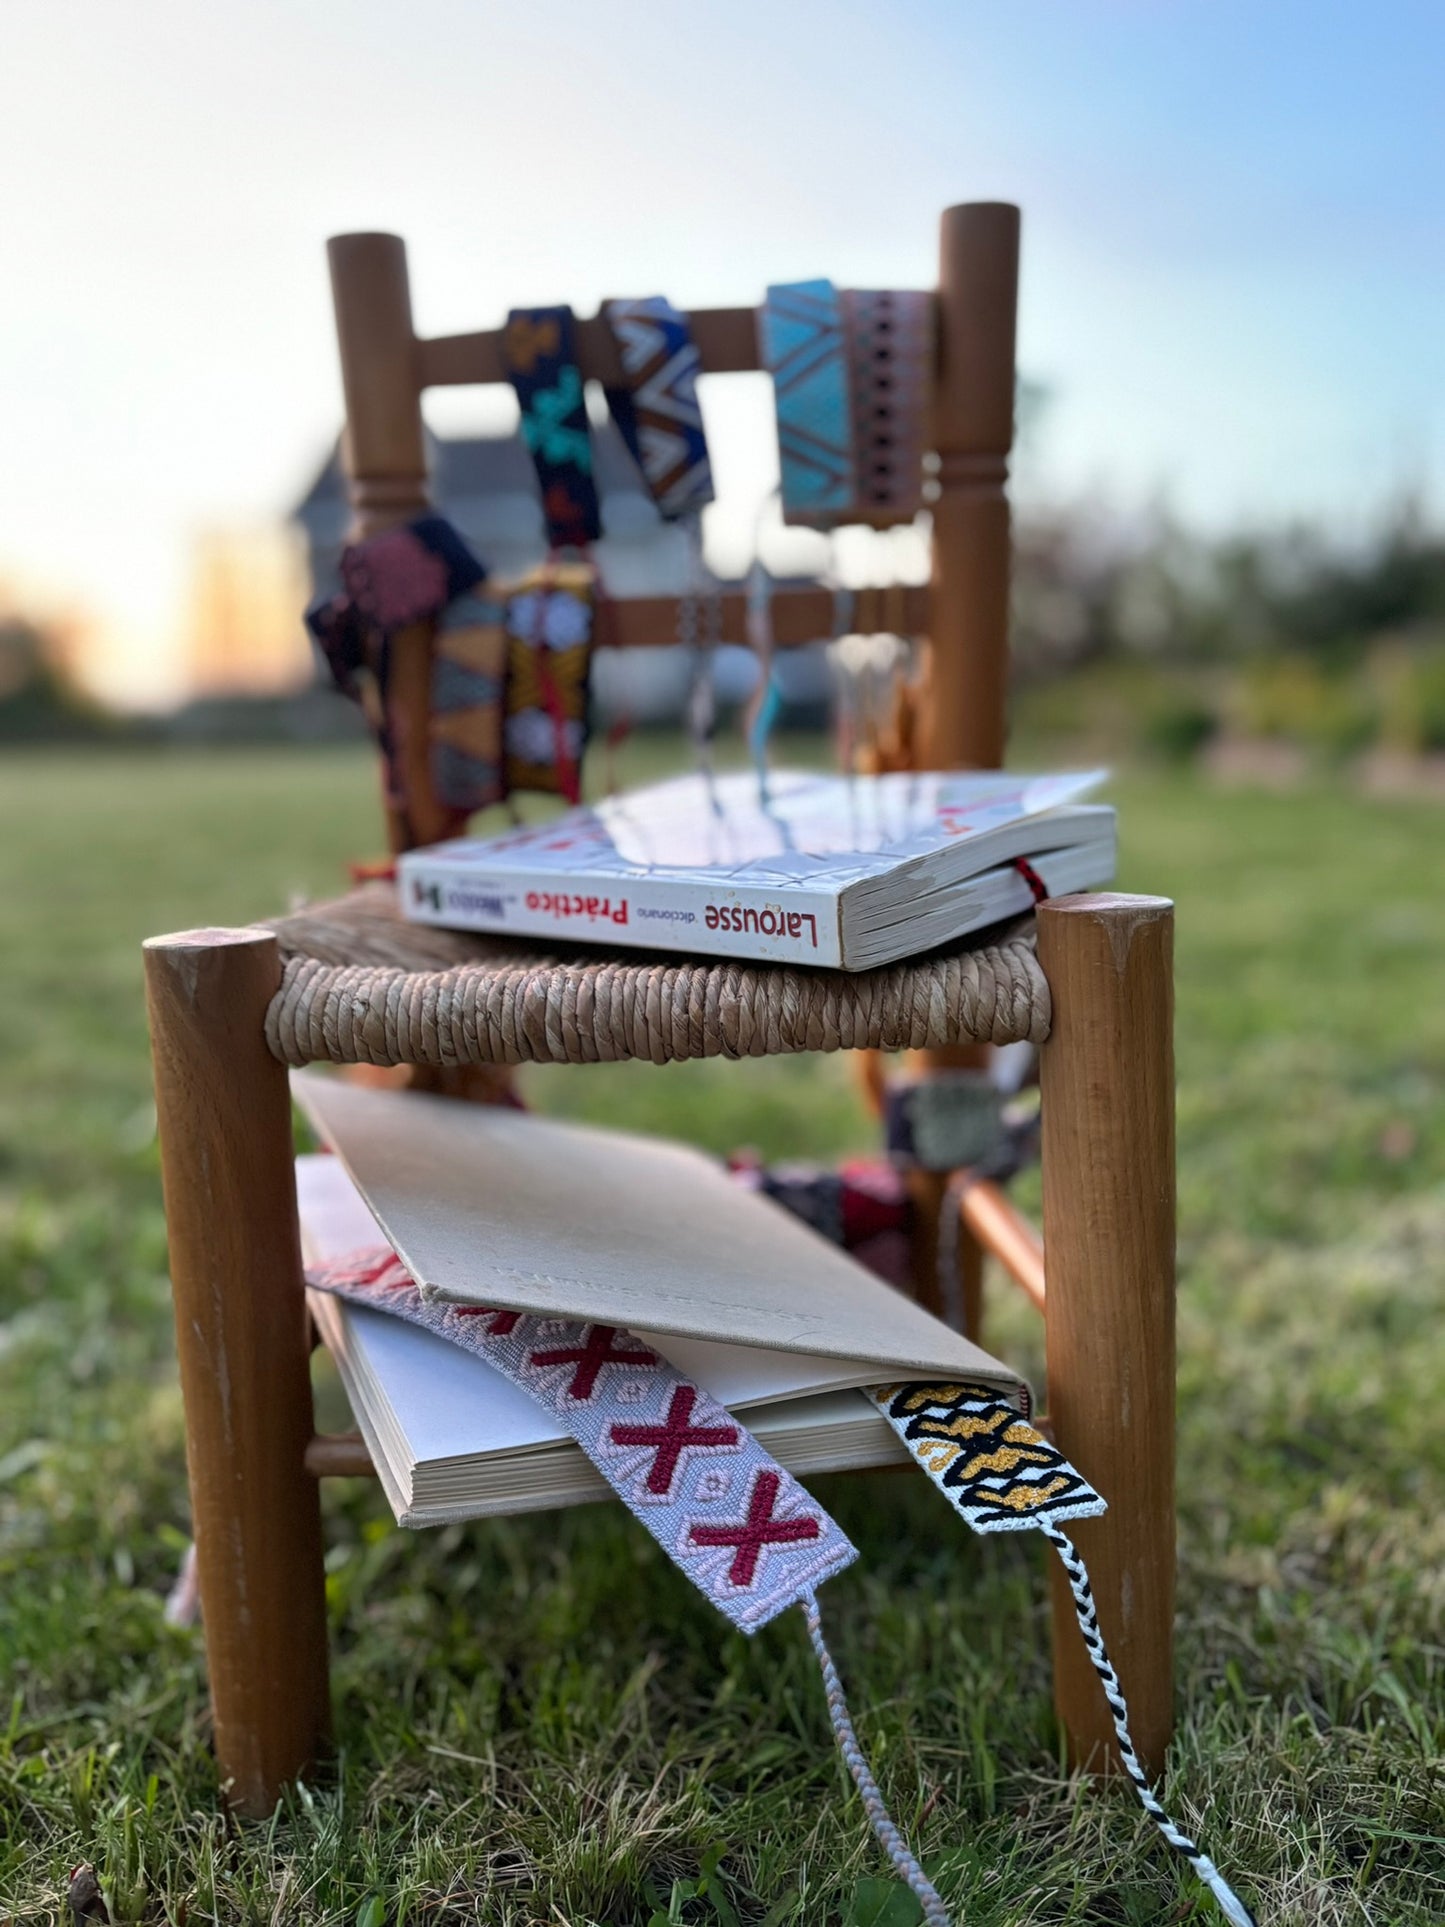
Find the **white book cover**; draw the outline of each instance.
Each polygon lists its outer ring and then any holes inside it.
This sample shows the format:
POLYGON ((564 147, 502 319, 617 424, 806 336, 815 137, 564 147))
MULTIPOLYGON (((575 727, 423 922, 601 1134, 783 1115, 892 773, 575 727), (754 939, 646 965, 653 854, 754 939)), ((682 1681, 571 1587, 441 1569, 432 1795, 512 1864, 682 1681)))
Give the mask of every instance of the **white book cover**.
POLYGON ((893 961, 1031 908, 1035 894, 1013 862, 1029 858, 1050 894, 1107 883, 1115 867, 1113 810, 1078 804, 1107 774, 1094 770, 1029 776, 1005 772, 901 772, 868 778, 774 771, 762 787, 755 773, 682 776, 488 838, 461 838, 404 854, 397 865, 401 908, 409 919, 442 926, 858 969, 893 961))
POLYGON ((683 1144, 438 1096, 361 1087, 318 1070, 293 1072, 291 1090, 319 1136, 345 1167, 377 1223, 426 1297, 608 1324, 656 1337, 658 1350, 691 1372, 690 1343, 808 1356, 817 1387, 843 1388, 901 1377, 963 1377, 997 1384, 1006 1398, 1018 1391, 1017 1375, 772 1202, 737 1184, 716 1161, 683 1144))
MULTIPOLYGON (((608 1496, 609 1488, 555 1417, 479 1356, 405 1320, 314 1290, 308 1298, 319 1332, 333 1359, 396 1518, 410 1526, 578 1503, 608 1496)), ((909 1463, 908 1454, 887 1422, 856 1388, 879 1381, 877 1365, 640 1331, 635 1335, 739 1415, 771 1453, 796 1474, 909 1463)), ((338 1157, 311 1153, 295 1162, 303 1246, 307 1264, 328 1262, 388 1241, 338 1157)))

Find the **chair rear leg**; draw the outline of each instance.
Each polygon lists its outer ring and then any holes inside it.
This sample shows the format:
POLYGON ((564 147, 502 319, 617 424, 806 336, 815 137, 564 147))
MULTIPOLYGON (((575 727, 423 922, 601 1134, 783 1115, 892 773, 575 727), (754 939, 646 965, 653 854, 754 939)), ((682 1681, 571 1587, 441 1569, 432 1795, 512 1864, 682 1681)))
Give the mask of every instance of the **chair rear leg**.
POLYGON ((302 1462, 313 1429, 307 1318, 300 1254, 287 1077, 264 1043, 264 1014, 281 978, 278 945, 269 931, 221 929, 158 937, 147 944, 145 962, 178 1349, 186 1418, 188 1465, 219 1768, 233 1806, 253 1816, 271 1812, 282 1786, 308 1773, 330 1729, 319 1490, 302 1462))
MULTIPOLYGON (((1090 1569, 1104 1637, 1130 1702, 1135 1740, 1147 1770, 1159 1772, 1172 1728, 1175 1549, 1175 1182, 1172 993, 1173 906, 1165 899, 1109 894, 1066 898, 1039 907, 1039 958, 1052 992, 1054 1028, 1041 1056, 1042 1161, 1049 1411, 1058 1445, 1108 1500, 1107 1514, 1069 1527, 1090 1569)), ((1075 1764, 1105 1769, 1117 1761, 1109 1712, 1080 1636, 1063 1574, 1053 1573, 1055 1700, 1075 1764)))

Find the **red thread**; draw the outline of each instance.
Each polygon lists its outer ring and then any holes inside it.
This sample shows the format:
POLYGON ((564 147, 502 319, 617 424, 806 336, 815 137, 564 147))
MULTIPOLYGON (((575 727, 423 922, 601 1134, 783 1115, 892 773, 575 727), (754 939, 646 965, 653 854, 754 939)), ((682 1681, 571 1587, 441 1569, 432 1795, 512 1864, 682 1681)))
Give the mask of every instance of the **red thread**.
POLYGON ((655 1448, 655 1456, 647 1480, 647 1491, 659 1495, 670 1493, 682 1453, 690 1446, 722 1447, 735 1445, 739 1438, 738 1428, 728 1425, 695 1427, 689 1424, 697 1395, 691 1386, 681 1386, 674 1391, 666 1418, 660 1425, 613 1425, 609 1434, 613 1443, 625 1446, 650 1446, 655 1448))
POLYGON ((623 1363, 640 1368, 654 1368, 659 1362, 656 1355, 644 1348, 634 1351, 614 1349, 612 1341, 617 1337, 617 1328, 595 1324, 588 1329, 587 1338, 581 1347, 534 1352, 529 1355, 528 1365, 542 1367, 576 1363, 577 1367, 567 1393, 573 1399, 591 1398, 602 1367, 609 1362, 623 1363))
POLYGON ((1049 891, 1043 880, 1033 866, 1027 859, 1021 857, 1014 859, 1013 866, 1029 886, 1035 905, 1049 900, 1049 891))
POLYGON ((522 1315, 516 1312, 498 1310, 490 1307, 458 1306, 453 1308, 458 1317, 487 1317, 492 1321, 488 1327, 488 1334, 494 1336, 507 1336, 514 1330, 522 1315))
POLYGON ((817 1518, 811 1515, 789 1520, 774 1520, 772 1510, 781 1482, 781 1474, 767 1469, 757 1476, 745 1520, 733 1526, 692 1525, 688 1536, 698 1546, 731 1546, 737 1548, 728 1575, 731 1584, 739 1588, 751 1586, 762 1550, 770 1544, 794 1544, 819 1538, 821 1529, 817 1518))

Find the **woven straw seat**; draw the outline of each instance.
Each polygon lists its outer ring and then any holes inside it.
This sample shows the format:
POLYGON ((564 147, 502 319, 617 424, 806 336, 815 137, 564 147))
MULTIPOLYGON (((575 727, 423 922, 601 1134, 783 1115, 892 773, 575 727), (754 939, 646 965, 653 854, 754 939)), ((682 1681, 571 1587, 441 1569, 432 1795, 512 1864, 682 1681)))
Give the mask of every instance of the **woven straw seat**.
POLYGON ((890 967, 857 973, 583 948, 439 931, 402 920, 392 885, 380 883, 273 923, 284 961, 283 982, 267 1013, 266 1037, 272 1053, 288 1066, 314 1062, 439 1065, 602 1062, 638 1058, 658 1063, 716 1056, 734 1058, 843 1049, 920 1049, 972 1042, 1044 1041, 1049 1032, 1050 992, 1036 959, 1032 921, 1006 926, 972 948, 966 944, 890 967))

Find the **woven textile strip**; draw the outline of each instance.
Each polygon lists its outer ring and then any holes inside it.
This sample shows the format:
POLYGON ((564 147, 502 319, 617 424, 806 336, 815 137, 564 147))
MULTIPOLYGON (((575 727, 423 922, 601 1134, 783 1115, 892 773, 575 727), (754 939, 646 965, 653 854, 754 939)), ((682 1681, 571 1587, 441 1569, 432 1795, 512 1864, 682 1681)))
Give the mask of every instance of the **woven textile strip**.
POLYGON ((507 645, 502 604, 473 592, 450 603, 439 619, 433 652, 430 726, 432 783, 438 802, 462 817, 503 800, 508 792, 503 752, 503 723, 507 666, 507 645))
POLYGON ((549 562, 511 587, 505 603, 506 671, 505 774, 507 787, 560 795, 573 804, 580 801, 581 764, 588 736, 588 703, 597 575, 589 562, 549 562))
POLYGON ((583 547, 600 536, 600 518, 583 384, 574 346, 575 323, 571 308, 561 306, 512 311, 502 335, 503 358, 521 410, 521 432, 536 469, 550 547, 583 547))
POLYGON ((612 416, 642 472, 651 495, 664 520, 695 516, 714 499, 712 472, 696 390, 700 359, 684 315, 661 296, 607 302, 604 313, 619 350, 625 383, 605 387, 612 416))
POLYGON ((1049 1441, 989 1387, 957 1382, 882 1385, 868 1393, 920 1466, 969 1525, 980 1534, 1037 1529, 1052 1544, 1065 1569, 1086 1649, 1105 1693, 1126 1770, 1140 1802, 1170 1847, 1186 1859, 1212 1892, 1232 1927, 1257 1927, 1253 1917, 1206 1854, 1173 1823, 1154 1794, 1133 1745, 1123 1691, 1104 1644, 1085 1564, 1060 1526, 1063 1521, 1102 1514, 1107 1503, 1049 1441))
POLYGON ((323 652, 338 689, 355 698, 359 693, 361 671, 383 678, 385 643, 403 627, 433 618, 453 600, 470 592, 486 580, 486 570, 449 522, 430 513, 345 548, 340 562, 341 592, 317 599, 306 611, 306 626, 323 652))
POLYGON ((913 1383, 874 1388, 869 1394, 917 1462, 976 1532, 1022 1531, 1038 1525, 1103 1513, 1107 1505, 1060 1453, 1013 1407, 1000 1400, 995 1388, 956 1382, 913 1383))
POLYGON ((786 523, 828 528, 848 518, 855 508, 858 493, 848 375, 840 303, 832 282, 819 280, 770 286, 758 322, 762 360, 773 376, 780 455, 783 516, 786 523))
POLYGON ((923 470, 933 366, 933 298, 925 292, 851 290, 841 293, 841 307, 850 383, 859 518, 877 526, 910 522, 923 505, 923 470))
POLYGON ((500 1310, 427 1303, 391 1247, 381 1246, 307 1273, 308 1284, 408 1320, 484 1359, 559 1419, 621 1499, 702 1593, 739 1628, 750 1634, 852 1562, 857 1552, 833 1521, 718 1402, 629 1334, 616 1328, 500 1310))
POLYGON ((486 571, 454 528, 441 516, 425 515, 345 548, 341 561, 341 591, 313 602, 306 614, 307 627, 323 652, 337 688, 364 706, 386 765, 388 791, 402 804, 405 800, 389 698, 391 643, 398 634, 416 624, 432 624, 460 599, 469 598, 486 579, 486 571))

